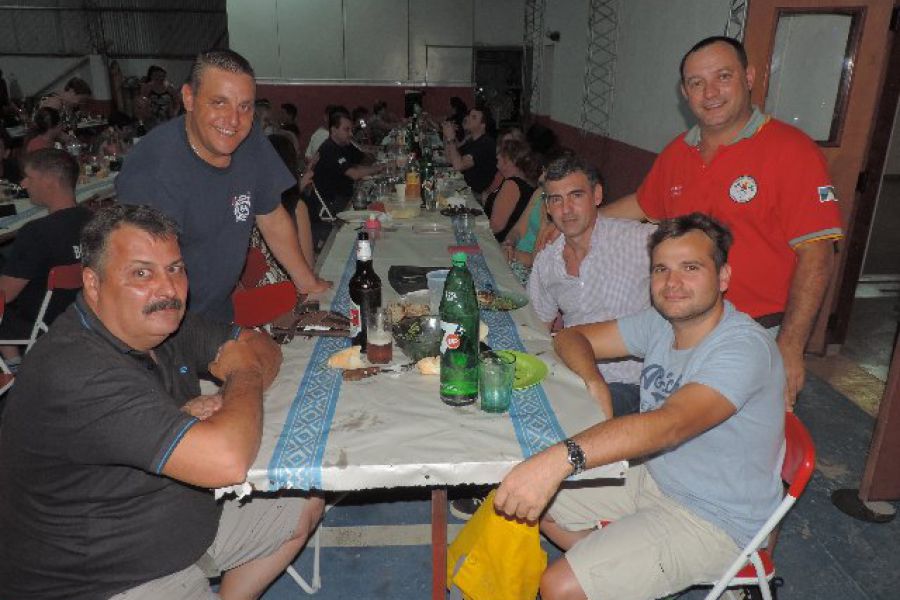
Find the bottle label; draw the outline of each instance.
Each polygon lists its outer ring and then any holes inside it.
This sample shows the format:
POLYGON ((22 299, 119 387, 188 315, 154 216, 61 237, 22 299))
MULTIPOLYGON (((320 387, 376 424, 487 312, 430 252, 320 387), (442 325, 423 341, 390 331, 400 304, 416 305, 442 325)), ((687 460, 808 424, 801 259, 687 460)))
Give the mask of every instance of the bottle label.
POLYGON ((360 306, 356 304, 351 300, 349 304, 349 313, 350 327, 349 336, 352 338, 358 335, 361 330, 361 313, 360 306))
POLYGON ((441 321, 441 327, 443 332, 442 341, 440 347, 440 353, 443 354, 448 350, 455 350, 459 348, 462 342, 462 337, 465 333, 465 329, 460 324, 456 323, 441 321))
POLYGON ((357 260, 362 261, 367 261, 372 259, 372 252, 371 245, 369 240, 359 240, 357 247, 357 260))

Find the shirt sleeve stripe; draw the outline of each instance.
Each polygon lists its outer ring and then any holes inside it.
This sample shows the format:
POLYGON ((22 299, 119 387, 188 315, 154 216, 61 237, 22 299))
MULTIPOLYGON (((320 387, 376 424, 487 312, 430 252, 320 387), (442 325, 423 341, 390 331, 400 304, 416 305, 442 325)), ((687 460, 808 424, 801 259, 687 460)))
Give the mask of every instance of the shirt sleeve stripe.
POLYGON ((191 418, 178 433, 171 443, 169 447, 163 455, 160 460, 155 471, 156 474, 160 474, 163 468, 177 445, 185 435, 189 428, 199 421, 197 418, 191 418))
POLYGON ((835 227, 806 234, 802 236, 790 240, 789 244, 793 249, 805 243, 824 240, 836 240, 844 238, 842 231, 839 227, 835 227))

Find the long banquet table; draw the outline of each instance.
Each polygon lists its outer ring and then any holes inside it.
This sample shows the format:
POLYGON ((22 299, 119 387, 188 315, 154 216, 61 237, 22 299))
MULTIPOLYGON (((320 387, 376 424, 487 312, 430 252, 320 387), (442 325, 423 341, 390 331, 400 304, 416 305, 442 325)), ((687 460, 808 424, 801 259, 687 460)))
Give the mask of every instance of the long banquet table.
MULTIPOLYGON (((539 357, 549 365, 549 374, 541 384, 515 392, 509 414, 486 414, 474 406, 453 408, 440 402, 437 377, 420 375, 417 370, 395 374, 385 373, 356 382, 343 382, 340 371, 326 367, 329 355, 349 345, 347 338, 297 338, 285 347, 282 370, 265 397, 263 445, 241 491, 288 489, 347 491, 415 486, 432 486, 433 598, 444 598, 446 542, 446 487, 464 484, 496 484, 519 461, 603 419, 600 409, 588 396, 580 379, 560 363, 552 349, 550 335, 529 306, 510 312, 481 312, 489 328, 487 343, 494 348, 526 351, 539 357)), ((474 225, 475 241, 453 226, 454 222, 436 212, 422 218, 395 221, 396 231, 383 231, 374 243, 374 266, 383 283, 383 304, 398 300, 387 279, 390 265, 448 266, 450 245, 476 241, 482 253, 470 255, 469 265, 478 286, 522 291, 508 267, 483 217, 474 225)), ((348 282, 355 268, 356 225, 345 225, 337 232, 322 264, 320 276, 335 281, 334 289, 323 298, 322 305, 344 313, 348 305, 348 282)), ((579 478, 623 478, 627 464, 622 462, 590 470, 579 478)))

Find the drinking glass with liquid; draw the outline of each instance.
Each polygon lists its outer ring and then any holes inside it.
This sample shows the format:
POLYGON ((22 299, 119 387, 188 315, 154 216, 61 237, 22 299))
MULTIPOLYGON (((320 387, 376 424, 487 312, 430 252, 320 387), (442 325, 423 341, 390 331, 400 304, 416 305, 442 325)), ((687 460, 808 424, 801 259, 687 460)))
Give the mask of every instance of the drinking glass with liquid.
POLYGON ((391 329, 390 314, 387 309, 378 307, 370 313, 367 325, 367 346, 366 353, 368 361, 373 364, 389 364, 392 360, 392 351, 393 341, 391 329))

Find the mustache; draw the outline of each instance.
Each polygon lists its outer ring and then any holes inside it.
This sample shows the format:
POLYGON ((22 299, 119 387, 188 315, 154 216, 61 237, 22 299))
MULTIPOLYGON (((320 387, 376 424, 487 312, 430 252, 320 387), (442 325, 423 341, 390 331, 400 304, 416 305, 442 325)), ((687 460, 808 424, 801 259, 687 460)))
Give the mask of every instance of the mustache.
POLYGON ((143 308, 143 314, 148 315, 163 310, 168 310, 172 309, 177 310, 182 310, 184 302, 177 298, 172 298, 155 301, 147 305, 143 308))

